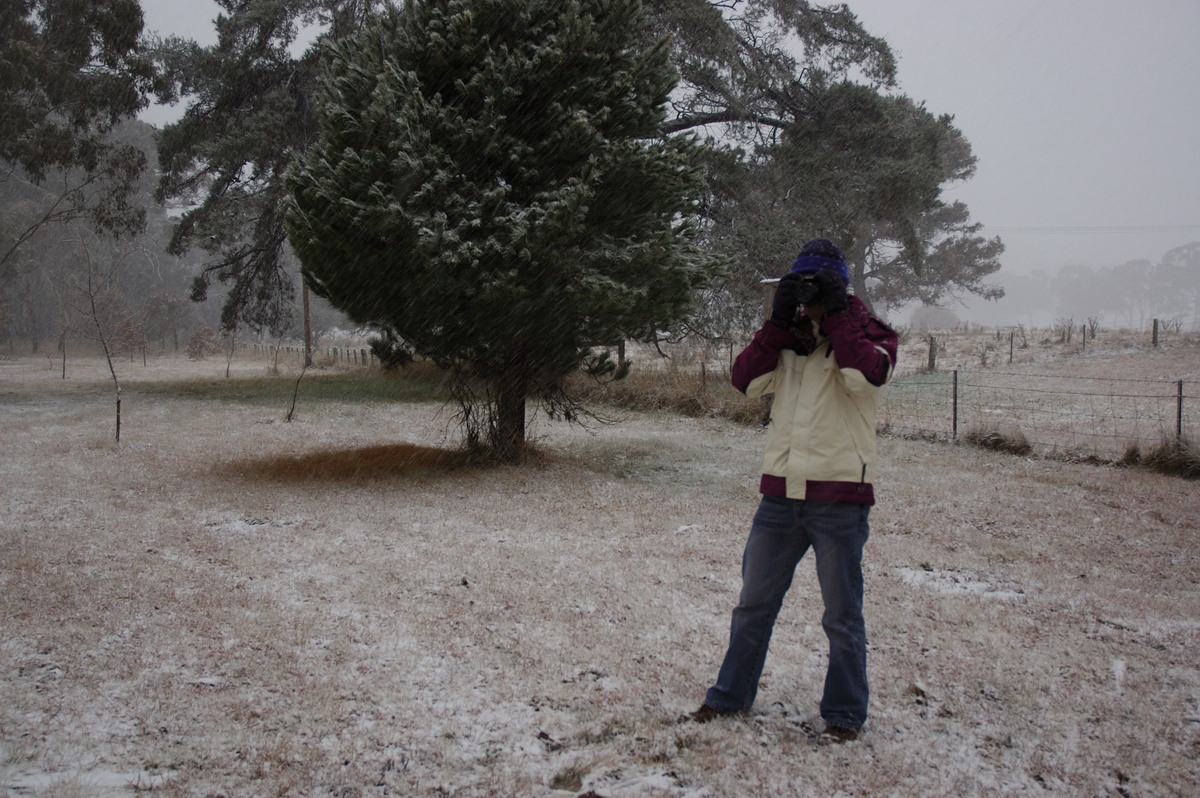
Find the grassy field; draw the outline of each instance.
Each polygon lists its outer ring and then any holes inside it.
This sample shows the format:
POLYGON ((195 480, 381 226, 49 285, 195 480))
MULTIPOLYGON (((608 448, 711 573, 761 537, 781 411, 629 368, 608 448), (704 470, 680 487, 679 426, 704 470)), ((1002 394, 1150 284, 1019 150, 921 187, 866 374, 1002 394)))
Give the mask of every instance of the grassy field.
POLYGON ((101 361, 69 362, 68 379, 44 359, 0 360, 0 618, 0 788, 14 796, 192 795, 719 796, 770 795, 1193 795, 1200 790, 1200 552, 1195 482, 1146 472, 1011 455, 886 436, 866 565, 872 713, 862 740, 835 748, 813 740, 825 648, 811 563, 803 562, 776 633, 755 712, 703 726, 678 723, 715 676, 739 584, 739 555, 755 504, 762 431, 724 418, 610 409, 617 422, 588 430, 537 420, 538 455, 523 467, 478 468, 458 458, 453 422, 436 385, 334 370, 304 376, 293 422, 285 422, 297 374, 268 375, 265 361, 235 358, 229 382, 222 362, 156 358, 123 366, 123 442, 114 445, 111 379, 101 361))

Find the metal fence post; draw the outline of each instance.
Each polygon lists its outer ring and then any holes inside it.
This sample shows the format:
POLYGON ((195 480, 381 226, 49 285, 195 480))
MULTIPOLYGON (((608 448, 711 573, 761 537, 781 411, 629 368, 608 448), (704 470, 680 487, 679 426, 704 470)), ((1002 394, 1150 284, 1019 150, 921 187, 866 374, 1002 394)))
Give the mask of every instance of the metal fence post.
POLYGON ((956 441, 958 433, 958 416, 959 394, 959 372, 956 368, 953 372, 953 390, 952 413, 952 439, 956 441))
POLYGON ((1177 440, 1182 442, 1183 436, 1183 407, 1184 401, 1183 380, 1179 380, 1177 384, 1177 440))

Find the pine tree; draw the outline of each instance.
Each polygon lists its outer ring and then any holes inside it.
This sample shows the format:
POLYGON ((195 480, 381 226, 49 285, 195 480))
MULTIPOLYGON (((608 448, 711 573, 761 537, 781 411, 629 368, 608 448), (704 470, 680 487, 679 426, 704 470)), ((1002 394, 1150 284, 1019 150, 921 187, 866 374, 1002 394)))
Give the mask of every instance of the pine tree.
POLYGON ((162 172, 156 198, 184 207, 168 248, 176 256, 197 248, 210 256, 192 285, 192 300, 205 301, 213 280, 229 287, 220 326, 229 331, 244 323, 254 330, 285 330, 293 313, 294 265, 287 250, 282 214, 287 201, 283 178, 291 153, 305 150, 314 134, 309 100, 319 63, 319 45, 299 51, 295 44, 301 25, 316 20, 329 25, 332 37, 342 24, 337 0, 215 0, 222 13, 215 19, 217 42, 207 48, 175 37, 158 43, 157 57, 169 87, 164 99, 190 98, 184 117, 164 128, 158 145, 162 172))
POLYGON ((527 399, 553 397, 564 376, 588 362, 593 346, 646 338, 681 317, 709 265, 690 242, 700 185, 697 145, 689 137, 659 138, 666 100, 676 80, 665 41, 640 49, 646 23, 638 0, 409 0, 402 9, 387 10, 356 36, 335 46, 320 103, 321 141, 298 160, 288 179, 294 202, 288 217, 289 236, 310 287, 360 323, 371 324, 457 375, 469 442, 484 445, 497 460, 517 460, 524 449, 527 399))

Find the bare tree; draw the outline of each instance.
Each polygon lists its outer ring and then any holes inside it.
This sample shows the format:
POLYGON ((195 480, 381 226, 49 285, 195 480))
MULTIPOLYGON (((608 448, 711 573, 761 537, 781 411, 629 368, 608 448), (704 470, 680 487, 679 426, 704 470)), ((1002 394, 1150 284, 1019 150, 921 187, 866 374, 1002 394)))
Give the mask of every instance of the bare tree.
POLYGON ((119 308, 120 302, 116 284, 117 271, 129 252, 116 251, 108 264, 101 264, 93 254, 84 236, 80 235, 75 241, 83 255, 84 273, 69 277, 73 299, 72 308, 86 320, 81 334, 98 342, 102 348, 115 390, 115 442, 120 443, 122 389, 113 358, 115 337, 124 319, 119 308))

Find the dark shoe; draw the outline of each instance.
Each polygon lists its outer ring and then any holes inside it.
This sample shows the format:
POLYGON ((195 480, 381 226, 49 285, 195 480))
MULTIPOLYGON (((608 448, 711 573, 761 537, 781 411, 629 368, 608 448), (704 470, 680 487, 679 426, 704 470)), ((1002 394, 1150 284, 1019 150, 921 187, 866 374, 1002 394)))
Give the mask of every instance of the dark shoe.
POLYGON ((680 720, 686 722, 688 721, 698 723, 707 723, 727 713, 723 713, 705 703, 697 710, 684 716, 680 720))
POLYGON ((854 741, 858 738, 859 734, 858 730, 831 725, 827 725, 823 736, 829 739, 829 741, 838 744, 854 741))

